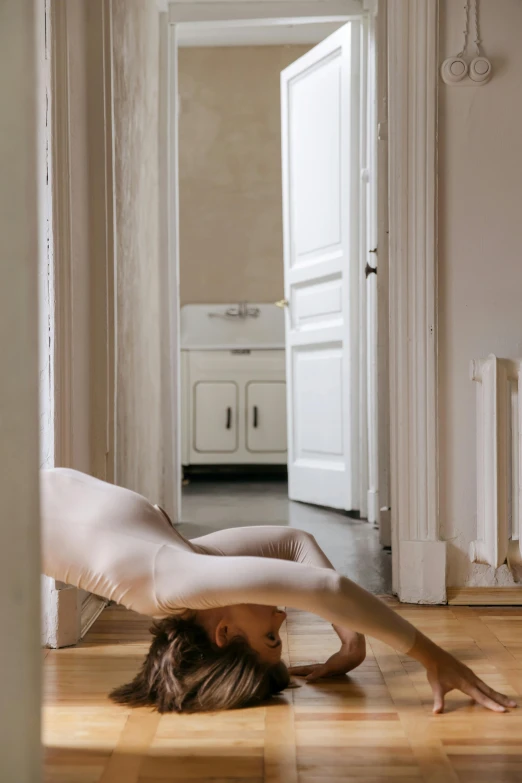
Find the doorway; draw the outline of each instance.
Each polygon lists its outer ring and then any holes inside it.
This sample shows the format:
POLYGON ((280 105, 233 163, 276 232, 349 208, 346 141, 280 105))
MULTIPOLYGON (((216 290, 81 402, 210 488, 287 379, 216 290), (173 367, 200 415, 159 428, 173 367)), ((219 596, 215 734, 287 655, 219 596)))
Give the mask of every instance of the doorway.
MULTIPOLYGON (((185 482, 176 517, 198 523, 199 497, 218 476, 221 497, 259 489, 259 481, 268 481, 263 490, 288 505, 288 498, 335 509, 378 525, 377 329, 376 260, 376 115, 375 18, 355 13, 352 17, 174 23, 170 27, 170 119, 171 193, 175 195, 169 218, 173 226, 171 242, 179 284, 178 379, 179 460, 185 482), (295 141, 295 124, 314 129, 304 140, 295 141), (289 491, 284 483, 285 466, 289 467, 289 491), (241 471, 244 484, 235 482, 241 471)), ((252 521, 270 523, 274 513, 252 521)))

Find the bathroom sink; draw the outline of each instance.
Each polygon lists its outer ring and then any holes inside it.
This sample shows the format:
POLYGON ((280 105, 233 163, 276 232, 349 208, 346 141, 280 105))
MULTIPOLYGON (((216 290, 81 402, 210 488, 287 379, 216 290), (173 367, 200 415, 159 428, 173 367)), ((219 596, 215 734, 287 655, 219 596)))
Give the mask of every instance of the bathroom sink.
POLYGON ((207 304, 186 305, 181 308, 180 321, 181 350, 268 350, 285 349, 285 334, 284 311, 272 304, 249 303, 241 306, 236 303, 216 305, 207 304))

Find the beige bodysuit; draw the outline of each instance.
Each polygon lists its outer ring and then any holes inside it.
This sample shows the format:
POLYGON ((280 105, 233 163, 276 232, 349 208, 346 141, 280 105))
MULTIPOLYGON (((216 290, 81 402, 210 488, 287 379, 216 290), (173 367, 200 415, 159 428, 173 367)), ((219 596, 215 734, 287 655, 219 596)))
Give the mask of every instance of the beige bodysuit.
POLYGON ((337 626, 343 626, 379 639, 405 653, 412 648, 415 637, 414 627, 378 599, 345 577, 338 575, 311 536, 296 529, 272 526, 229 529, 188 541, 175 530, 164 513, 140 495, 72 470, 58 468, 41 472, 41 497, 43 572, 49 576, 116 602, 145 615, 161 617, 191 609, 197 610, 243 603, 287 606, 315 613, 337 626))

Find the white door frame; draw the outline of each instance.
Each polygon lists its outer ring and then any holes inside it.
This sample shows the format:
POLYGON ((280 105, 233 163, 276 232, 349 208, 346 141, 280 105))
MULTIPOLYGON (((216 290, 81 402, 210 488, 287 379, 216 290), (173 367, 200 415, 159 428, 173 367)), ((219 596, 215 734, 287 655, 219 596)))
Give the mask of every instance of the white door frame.
MULTIPOLYGON (((113 380, 114 359, 113 344, 112 142, 109 33, 104 0, 96 0, 84 7, 88 22, 81 5, 61 0, 49 0, 46 6, 47 56, 50 60, 49 91, 49 111, 46 128, 42 129, 49 142, 48 171, 52 194, 50 217, 52 221, 50 256, 48 260, 48 290, 52 305, 49 314, 49 327, 52 337, 48 360, 53 369, 54 383, 48 394, 52 396, 54 439, 42 467, 61 466, 79 469, 109 481, 113 478, 114 437, 113 420, 114 385, 113 380), (97 67, 89 69, 90 97, 101 103, 86 118, 82 98, 75 102, 74 87, 84 78, 83 47, 96 47, 91 57, 97 67), (105 164, 91 169, 88 185, 85 180, 87 144, 105 164), (91 196, 91 210, 87 213, 84 197, 87 186, 91 196), (86 393, 92 377, 97 379, 90 387, 93 396, 86 393), (85 295, 92 280, 91 297, 85 295)), ((74 645, 87 631, 108 602, 51 578, 44 578, 42 583, 43 603, 42 643, 52 648, 74 645)))
MULTIPOLYGON (((438 506, 436 287, 436 140, 438 53, 438 0, 367 0, 358 3, 351 0, 303 0, 299 2, 236 2, 170 3, 161 23, 168 26, 168 78, 163 99, 167 102, 168 174, 168 250, 166 260, 171 300, 168 315, 163 327, 170 336, 170 398, 179 423, 180 404, 178 183, 177 92, 177 24, 194 23, 279 24, 298 18, 331 17, 337 19, 385 7, 388 13, 387 30, 389 129, 388 155, 389 239, 390 393, 390 463, 394 590, 402 601, 440 603, 446 600, 445 569, 445 543, 439 540, 438 506)), ((174 517, 178 519, 181 506, 181 476, 180 437, 176 437, 173 478, 174 517)), ((381 149, 386 137, 386 122, 379 107, 381 149)), ((381 431, 378 445, 387 440, 381 431)), ((379 154, 380 164, 387 157, 379 154)))
POLYGON ((363 12, 363 0, 304 0, 285 2, 250 2, 246 0, 234 0, 227 2, 194 3, 190 2, 169 3, 157 1, 160 12, 160 63, 167 59, 168 77, 160 86, 160 122, 167 123, 160 126, 160 139, 167 138, 166 152, 162 155, 168 174, 166 193, 167 210, 159 216, 166 236, 167 250, 163 257, 164 265, 163 278, 166 282, 165 290, 169 292, 170 300, 162 315, 162 334, 166 336, 163 354, 170 367, 170 373, 165 373, 162 379, 163 397, 166 402, 166 417, 171 423, 170 435, 166 433, 165 454, 166 475, 172 477, 172 486, 165 485, 165 496, 170 505, 167 509, 174 520, 181 521, 181 489, 182 481, 181 434, 178 429, 181 418, 181 393, 179 267, 179 205, 178 154, 178 26, 182 24, 222 27, 263 27, 284 25, 290 23, 307 23, 318 18, 323 22, 344 22, 363 12), (167 47, 166 57, 163 49, 165 38, 167 47))
POLYGON ((388 5, 389 201, 389 233, 390 381, 392 550, 394 590, 403 601, 429 603, 446 602, 446 545, 440 538, 438 502, 437 377, 437 166, 438 0, 394 0, 388 5))

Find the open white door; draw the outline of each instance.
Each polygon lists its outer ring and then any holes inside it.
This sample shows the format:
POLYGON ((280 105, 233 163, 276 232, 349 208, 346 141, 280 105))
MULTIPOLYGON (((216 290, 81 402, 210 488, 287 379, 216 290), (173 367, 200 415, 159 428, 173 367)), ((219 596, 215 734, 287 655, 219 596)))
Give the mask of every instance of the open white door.
POLYGON ((358 448, 358 298, 360 269, 358 216, 360 171, 359 148, 360 96, 360 22, 352 20, 285 70, 281 76, 285 295, 288 407, 288 453, 289 495, 291 499, 346 510, 359 510, 358 448))

